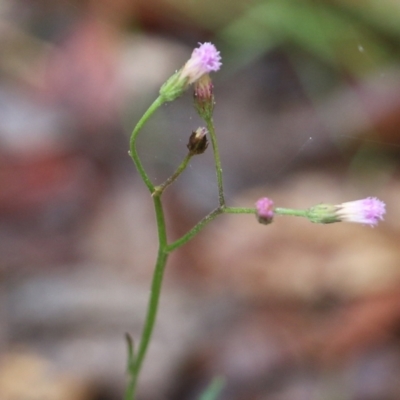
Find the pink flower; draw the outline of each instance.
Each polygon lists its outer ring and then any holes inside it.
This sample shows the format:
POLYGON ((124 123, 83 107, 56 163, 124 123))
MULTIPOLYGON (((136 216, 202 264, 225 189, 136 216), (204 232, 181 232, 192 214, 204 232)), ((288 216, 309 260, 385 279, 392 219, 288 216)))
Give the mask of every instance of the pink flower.
POLYGON ((256 215, 259 222, 263 224, 269 224, 272 222, 274 215, 274 205, 273 201, 268 198, 265 197, 258 200, 255 205, 256 207, 256 215))
POLYGON ((160 90, 160 95, 164 102, 175 100, 178 97, 192 84, 208 73, 219 70, 222 64, 220 54, 212 43, 202 43, 198 48, 193 50, 191 57, 182 68, 169 78, 162 86, 160 90))
POLYGON ((209 73, 213 71, 218 71, 222 65, 220 53, 212 43, 207 42, 202 44, 199 43, 199 47, 194 49, 192 53, 191 57, 186 63, 182 69, 180 73, 180 78, 184 79, 188 78, 187 84, 192 84, 204 75, 209 73))
POLYGON ((383 216, 386 212, 385 206, 386 207, 385 203, 376 198, 370 197, 364 199, 355 201, 346 202, 336 206, 336 215, 339 220, 343 221, 360 223, 372 226, 376 226, 378 224, 379 220, 383 220, 383 216))
POLYGON ((383 216, 386 212, 385 207, 385 203, 376 198, 369 197, 364 199, 342 203, 338 205, 324 204, 320 204, 307 210, 307 217, 311 222, 327 224, 328 223, 342 222, 342 221, 359 223, 374 226, 378 224, 379 220, 383 220, 383 216))

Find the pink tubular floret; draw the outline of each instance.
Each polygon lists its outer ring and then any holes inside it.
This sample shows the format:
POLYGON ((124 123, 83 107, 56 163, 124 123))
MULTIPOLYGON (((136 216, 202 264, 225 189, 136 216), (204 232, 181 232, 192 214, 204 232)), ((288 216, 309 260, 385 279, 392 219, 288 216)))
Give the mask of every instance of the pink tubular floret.
POLYGON ((218 71, 222 65, 220 53, 213 44, 209 42, 202 43, 204 44, 199 43, 199 47, 193 50, 192 57, 197 59, 198 61, 206 71, 206 73, 213 71, 218 71))
POLYGON ((221 59, 220 53, 212 43, 206 42, 207 43, 200 44, 199 47, 194 49, 192 53, 191 57, 184 66, 181 72, 180 78, 187 79, 187 83, 190 84, 194 83, 204 75, 210 72, 219 70, 222 64, 221 59))
POLYGON ((383 220, 383 216, 386 212, 386 207, 385 203, 378 199, 373 197, 370 197, 360 200, 343 203, 337 206, 337 214, 339 218, 343 221, 353 222, 365 224, 372 226, 376 226, 378 224, 379 220, 383 220))

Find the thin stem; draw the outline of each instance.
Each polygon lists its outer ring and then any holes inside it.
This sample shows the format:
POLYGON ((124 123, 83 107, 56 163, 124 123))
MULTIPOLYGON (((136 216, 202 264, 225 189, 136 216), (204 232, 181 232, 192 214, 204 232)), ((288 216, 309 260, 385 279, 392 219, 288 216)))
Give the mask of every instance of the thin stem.
POLYGON ((213 220, 219 215, 224 213, 241 214, 255 214, 255 209, 253 208, 228 207, 218 207, 206 216, 200 221, 189 231, 180 238, 175 241, 167 246, 168 253, 180 247, 185 244, 189 241, 204 228, 207 224, 213 220))
POLYGON ((129 371, 130 375, 130 381, 129 381, 125 396, 125 400, 133 400, 135 397, 137 382, 153 331, 156 319, 158 309, 163 278, 165 268, 168 257, 167 246, 167 239, 165 221, 163 209, 160 197, 154 195, 153 200, 156 214, 159 242, 159 247, 157 259, 152 281, 150 296, 145 322, 135 359, 129 371))
POLYGON ((216 218, 219 215, 223 213, 223 209, 219 207, 210 213, 200 221, 189 231, 180 238, 175 241, 167 246, 168 252, 172 252, 186 243, 196 235, 203 228, 210 222, 216 218))
POLYGON ((129 153, 142 179, 151 193, 154 191, 154 187, 150 179, 145 171, 137 152, 136 145, 136 140, 139 133, 142 128, 147 121, 151 116, 166 100, 160 95, 151 105, 146 111, 141 118, 137 124, 132 132, 130 139, 130 151, 129 153))
POLYGON ((159 252, 155 270, 151 287, 150 301, 149 302, 146 318, 139 347, 131 372, 131 379, 128 385, 127 395, 126 400, 131 400, 135 398, 137 382, 148 347, 153 331, 157 314, 163 277, 168 254, 164 252, 159 252))
POLYGON ((224 213, 237 214, 255 214, 256 212, 255 208, 251 208, 235 207, 225 207, 223 210, 224 213))
POLYGON ((292 216, 296 216, 308 218, 308 210, 302 210, 283 208, 275 208, 274 211, 275 214, 292 216))
POLYGON ((163 183, 160 185, 155 187, 152 195, 155 196, 161 196, 164 190, 176 180, 179 176, 186 168, 189 162, 193 155, 193 154, 189 152, 173 174, 163 183))
POLYGON ((222 170, 217 141, 213 121, 211 117, 206 120, 208 130, 210 134, 213 149, 218 187, 219 207, 206 216, 194 227, 179 239, 168 246, 164 213, 161 200, 161 196, 163 192, 170 184, 174 182, 187 166, 190 159, 193 154, 189 153, 185 158, 172 176, 165 181, 162 185, 154 187, 142 164, 136 149, 136 139, 141 129, 153 113, 166 101, 164 97, 160 95, 153 103, 144 114, 135 127, 131 135, 130 142, 130 155, 142 179, 151 193, 155 209, 157 225, 159 246, 157 259, 151 285, 151 291, 141 338, 137 350, 133 348, 133 343, 128 340, 128 371, 130 377, 125 395, 125 400, 134 400, 139 376, 148 348, 153 332, 159 305, 163 277, 169 253, 186 243, 192 238, 211 221, 221 214, 226 213, 255 213, 255 209, 244 208, 226 207, 224 197, 222 175, 222 170))
POLYGON ((225 202, 223 186, 222 169, 217 139, 216 135, 213 121, 212 117, 206 119, 207 128, 209 132, 213 149, 214 159, 216 171, 218 190, 218 194, 220 208, 225 206, 225 202))

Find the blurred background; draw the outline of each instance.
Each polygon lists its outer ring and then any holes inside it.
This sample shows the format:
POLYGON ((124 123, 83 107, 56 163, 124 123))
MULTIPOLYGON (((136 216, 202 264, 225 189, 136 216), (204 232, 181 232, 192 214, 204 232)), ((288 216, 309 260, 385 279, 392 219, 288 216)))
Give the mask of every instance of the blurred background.
MULTIPOLYGON (((302 219, 280 217, 270 226, 259 225, 253 216, 223 215, 169 259, 156 330, 140 381, 139 399, 195 400, 216 375, 226 379, 220 400, 400 400, 400 59, 400 4, 392 0, 246 0, 0 0, 0 400, 121 400, 125 384, 126 349, 123 335, 129 331, 137 342, 143 322, 157 245, 154 216, 149 196, 127 153, 130 130, 158 93, 159 86, 188 59, 197 42, 212 41, 222 53, 223 69, 213 76, 216 97, 215 122, 220 146, 228 205, 252 206, 259 197, 270 196, 277 206, 305 208, 323 202, 336 204, 375 195, 387 203, 386 220, 375 229, 348 224, 314 225, 302 219)), ((202 124, 192 107, 191 92, 158 110, 137 141, 142 159, 155 184, 165 181, 186 154, 186 145, 191 132, 202 124)), ((180 236, 217 205, 217 190, 211 150, 193 159, 188 169, 164 194, 171 241, 180 236)))

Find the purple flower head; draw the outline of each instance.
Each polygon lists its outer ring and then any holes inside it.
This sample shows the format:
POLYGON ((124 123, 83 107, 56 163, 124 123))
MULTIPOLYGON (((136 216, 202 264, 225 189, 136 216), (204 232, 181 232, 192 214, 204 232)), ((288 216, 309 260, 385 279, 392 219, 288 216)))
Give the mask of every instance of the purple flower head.
POLYGON ((201 44, 199 42, 199 47, 194 49, 192 53, 191 57, 186 63, 181 71, 180 76, 183 79, 188 79, 187 84, 191 84, 198 80, 200 77, 213 71, 218 71, 222 65, 220 53, 212 43, 208 42, 201 44))
MULTIPOLYGON (((220 54, 212 43, 204 43, 199 45, 199 47, 193 50, 191 57, 182 68, 174 74, 164 83, 160 89, 160 95, 163 101, 165 102, 174 100, 182 94, 188 87, 190 85, 197 81, 202 77, 210 72, 219 70, 222 64, 220 54)), ((210 86, 210 91, 213 89, 210 86)))
POLYGON ((265 197, 258 200, 255 205, 256 207, 256 215, 259 222, 263 224, 269 224, 272 222, 274 215, 274 207, 273 209, 274 204, 273 201, 268 198, 265 197))
POLYGON ((386 212, 385 206, 386 207, 385 203, 376 198, 370 197, 360 200, 343 203, 336 206, 336 215, 340 221, 343 221, 360 223, 372 226, 376 226, 378 224, 379 220, 383 220, 383 216, 386 212))

